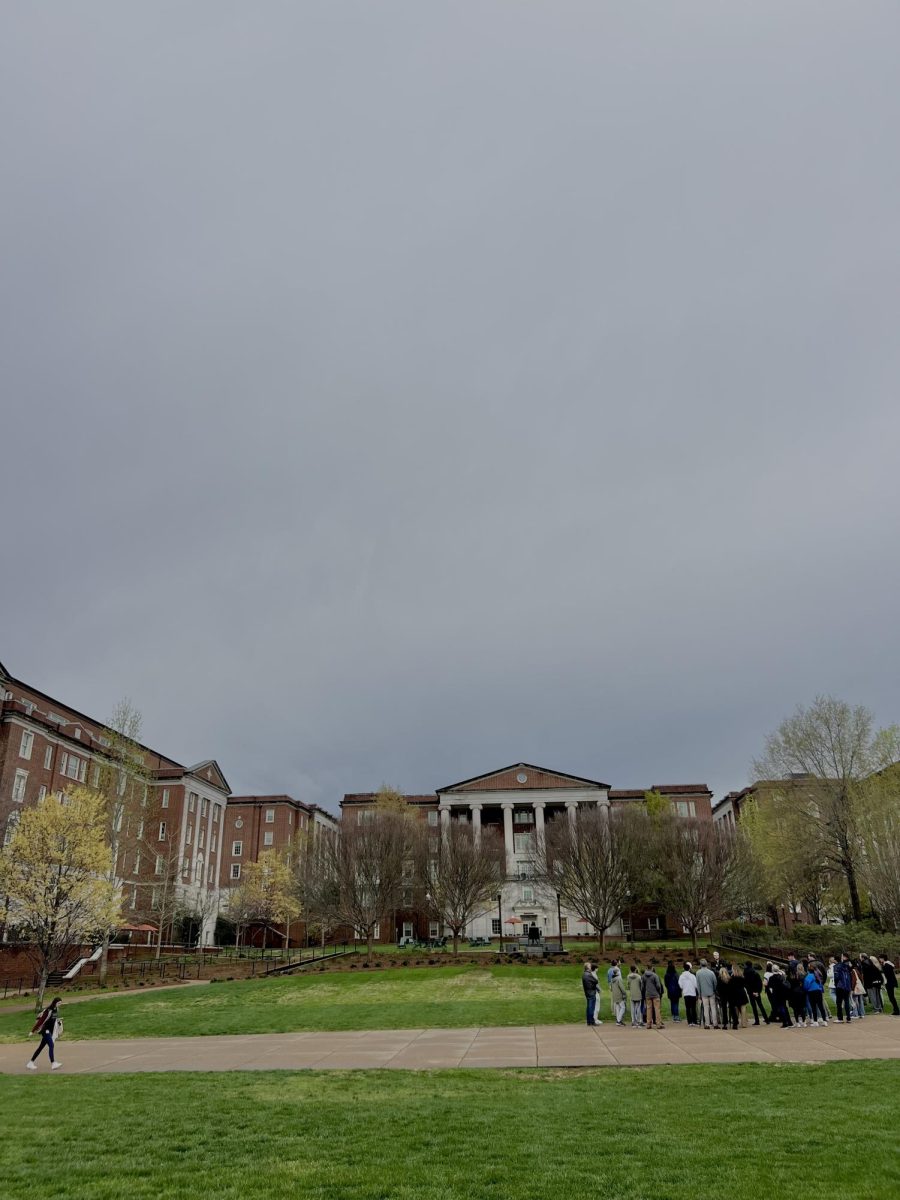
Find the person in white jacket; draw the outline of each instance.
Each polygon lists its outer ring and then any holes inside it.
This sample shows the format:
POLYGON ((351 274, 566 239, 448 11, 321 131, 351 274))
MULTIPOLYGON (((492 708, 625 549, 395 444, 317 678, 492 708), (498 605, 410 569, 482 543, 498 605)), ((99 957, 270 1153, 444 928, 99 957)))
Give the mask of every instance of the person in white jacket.
POLYGON ((685 962, 683 971, 679 978, 679 984, 685 1005, 687 1025, 698 1025, 697 1014, 697 1005, 698 987, 696 977, 693 972, 691 962, 685 962))

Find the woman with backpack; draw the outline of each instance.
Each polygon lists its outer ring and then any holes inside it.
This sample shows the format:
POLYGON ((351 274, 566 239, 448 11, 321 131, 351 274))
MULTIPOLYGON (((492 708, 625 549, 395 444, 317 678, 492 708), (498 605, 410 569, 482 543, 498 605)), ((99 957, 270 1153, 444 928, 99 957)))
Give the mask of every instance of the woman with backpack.
POLYGON ((810 1023, 817 1026, 827 1026, 827 1018, 824 1007, 823 996, 823 985, 811 962, 803 983, 804 991, 809 1004, 811 1014, 810 1023))
POLYGON ((63 1024, 58 1015, 58 1011, 61 1001, 61 997, 56 997, 39 1015, 32 1028, 31 1033, 40 1033, 41 1041, 31 1058, 26 1064, 26 1068, 32 1071, 37 1071, 36 1060, 46 1045, 52 1070, 59 1070, 62 1064, 55 1060, 54 1051, 54 1042, 62 1032, 63 1024))

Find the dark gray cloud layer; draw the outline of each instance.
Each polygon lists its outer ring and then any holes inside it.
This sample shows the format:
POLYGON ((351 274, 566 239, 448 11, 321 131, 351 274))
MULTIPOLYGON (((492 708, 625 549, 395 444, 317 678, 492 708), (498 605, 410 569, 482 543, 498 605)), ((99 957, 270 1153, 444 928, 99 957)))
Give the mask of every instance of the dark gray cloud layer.
POLYGON ((896 70, 900 12, 893 3, 390 3, 7 5, 2 53, 2 303, 3 658, 12 671, 100 716, 126 693, 144 710, 147 740, 179 758, 218 757, 236 790, 287 790, 332 806, 342 792, 390 782, 421 791, 522 758, 629 786, 705 779, 718 791, 741 785, 765 734, 798 701, 829 690, 898 718, 900 251, 900 95, 896 70))

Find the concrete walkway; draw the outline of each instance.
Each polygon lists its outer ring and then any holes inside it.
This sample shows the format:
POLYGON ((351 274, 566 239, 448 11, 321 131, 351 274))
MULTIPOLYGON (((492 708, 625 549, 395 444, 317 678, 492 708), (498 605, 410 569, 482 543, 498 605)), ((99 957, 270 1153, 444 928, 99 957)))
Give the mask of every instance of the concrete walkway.
MULTIPOLYGON (((825 1028, 781 1030, 780 1026, 762 1026, 731 1032, 668 1024, 663 1031, 621 1028, 607 1022, 596 1028, 559 1026, 333 1032, 69 1042, 63 1039, 57 1048, 63 1074, 127 1072, 391 1068, 416 1070, 464 1067, 582 1067, 700 1063, 809 1062, 900 1058, 900 1018, 873 1015, 847 1026, 832 1022, 825 1028)), ((36 1042, 0 1046, 0 1073, 21 1074, 36 1042)), ((50 1070, 45 1051, 38 1063, 42 1072, 50 1070)))

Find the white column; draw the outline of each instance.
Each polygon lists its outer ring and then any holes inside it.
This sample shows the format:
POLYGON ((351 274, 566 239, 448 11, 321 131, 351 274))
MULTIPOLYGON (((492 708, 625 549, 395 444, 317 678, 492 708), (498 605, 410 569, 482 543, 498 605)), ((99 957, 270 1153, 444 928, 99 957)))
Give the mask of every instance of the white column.
POLYGON ((566 801, 566 808, 570 822, 574 825, 576 821, 578 805, 578 802, 574 801, 566 801))
POLYGON ((478 803, 470 803, 471 821, 475 841, 480 841, 481 831, 481 820, 482 804, 478 803))
POLYGON ((542 840, 545 832, 545 802, 535 802, 533 806, 535 814, 535 830, 536 840, 542 840))
POLYGON ((450 817, 450 805, 440 803, 439 806, 440 819, 442 832, 446 831, 449 825, 450 817))
POLYGON ((507 801, 501 803, 504 819, 504 840, 506 852, 507 874, 511 876, 515 875, 515 857, 513 825, 513 814, 514 802, 507 801))
POLYGON ((610 808, 610 803, 608 794, 604 794, 599 802, 600 809, 605 819, 609 820, 610 808))

